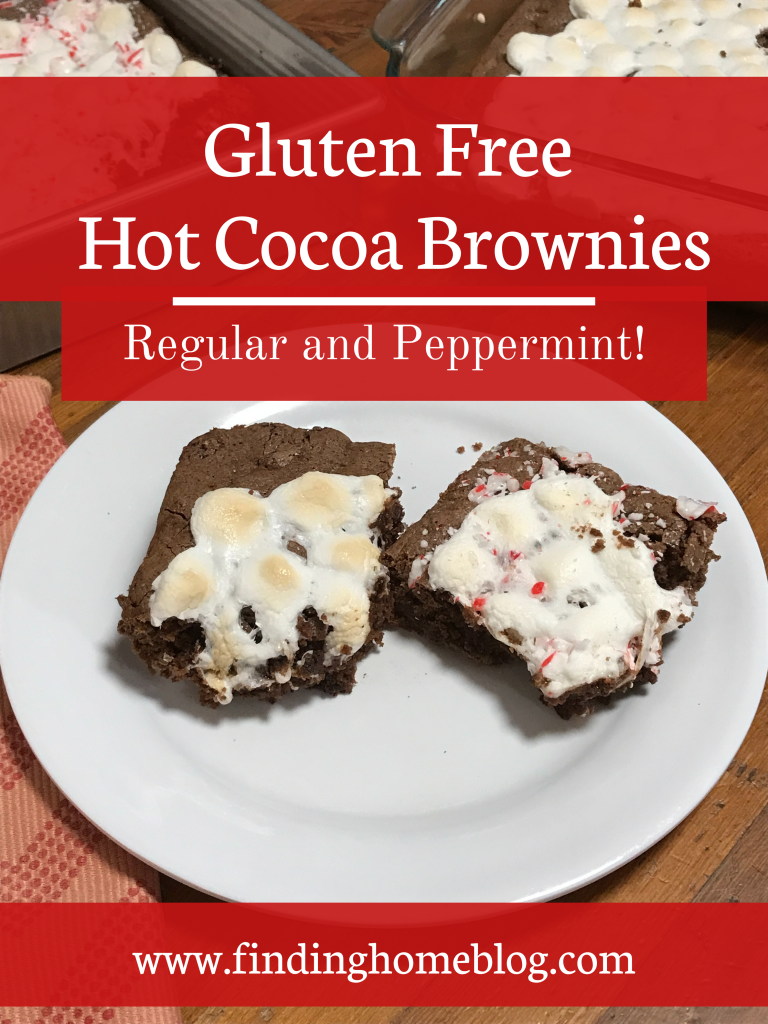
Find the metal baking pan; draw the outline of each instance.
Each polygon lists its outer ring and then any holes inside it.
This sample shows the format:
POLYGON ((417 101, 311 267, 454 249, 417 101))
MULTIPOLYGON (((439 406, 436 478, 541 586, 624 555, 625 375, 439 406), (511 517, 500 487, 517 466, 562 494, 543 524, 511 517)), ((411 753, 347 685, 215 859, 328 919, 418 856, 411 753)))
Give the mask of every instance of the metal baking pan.
POLYGON ((160 17, 169 32, 226 74, 235 76, 326 77, 357 76, 354 71, 304 34, 256 0, 144 0, 145 5, 160 17))
POLYGON ((0 372, 22 364, 51 352, 61 346, 61 319, 60 302, 10 302, 2 301, 0 305, 0 372))

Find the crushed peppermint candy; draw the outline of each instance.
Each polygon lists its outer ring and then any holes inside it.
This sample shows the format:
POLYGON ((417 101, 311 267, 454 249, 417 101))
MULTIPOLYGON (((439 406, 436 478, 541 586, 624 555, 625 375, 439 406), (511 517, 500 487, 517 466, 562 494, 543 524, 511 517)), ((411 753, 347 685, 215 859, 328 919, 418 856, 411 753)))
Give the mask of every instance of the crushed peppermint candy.
POLYGON ((676 502, 676 510, 679 515, 690 521, 696 520, 708 512, 713 511, 717 511, 715 502, 707 501, 702 501, 683 496, 679 496, 676 502))
POLYGON ((575 453, 566 447, 562 446, 554 447, 554 450, 563 463, 572 468, 591 463, 594 460, 589 452, 581 452, 575 453))
POLYGON ((96 0, 51 0, 37 16, 29 15, 18 21, 0 20, 0 77, 217 77, 213 69, 193 60, 184 60, 176 42, 159 27, 140 40, 138 30, 129 7, 124 3, 96 0))
MULTIPOLYGON (((485 480, 478 478, 476 485, 468 495, 468 499, 473 503, 479 503, 500 494, 516 492, 520 487, 519 480, 506 474, 490 471, 490 476, 485 480)), ((530 482, 525 481, 524 487, 530 482)))
POLYGON ((415 558, 411 566, 408 581, 408 587, 412 589, 424 573, 427 568, 432 557, 432 551, 415 558))

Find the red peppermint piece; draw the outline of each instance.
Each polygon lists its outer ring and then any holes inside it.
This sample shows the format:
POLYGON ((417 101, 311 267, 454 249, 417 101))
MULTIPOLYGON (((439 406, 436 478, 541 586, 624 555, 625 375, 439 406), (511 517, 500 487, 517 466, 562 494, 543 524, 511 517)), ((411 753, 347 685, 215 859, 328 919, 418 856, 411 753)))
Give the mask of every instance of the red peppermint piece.
POLYGON ((552 661, 555 656, 556 652, 552 652, 542 663, 541 667, 542 669, 548 665, 552 661))
POLYGON ((523 489, 529 489, 531 486, 531 480, 525 480, 523 483, 523 489))
POLYGON ((534 583, 531 589, 531 594, 537 596, 543 593, 545 587, 545 583, 541 581, 534 583))
POLYGON ((473 602, 473 608, 478 611, 482 610, 486 603, 486 598, 482 597, 476 597, 473 602))

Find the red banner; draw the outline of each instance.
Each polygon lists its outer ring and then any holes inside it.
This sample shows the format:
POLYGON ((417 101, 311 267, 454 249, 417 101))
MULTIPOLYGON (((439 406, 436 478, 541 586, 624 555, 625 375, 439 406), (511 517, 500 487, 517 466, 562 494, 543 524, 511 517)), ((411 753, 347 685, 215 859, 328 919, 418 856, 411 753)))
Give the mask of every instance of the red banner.
POLYGON ((705 397, 704 299, 765 299, 764 245, 768 229, 768 195, 762 170, 768 161, 768 137, 762 127, 762 83, 746 80, 435 79, 375 80, 325 79, 103 80, 96 95, 88 82, 14 78, 6 84, 4 182, 15 200, 0 211, 0 275, 4 299, 68 299, 64 315, 64 396, 69 399, 307 397, 321 390, 330 398, 470 398, 701 399, 705 397))
POLYGON ((768 230, 768 137, 764 129, 764 85, 751 79, 320 79, 117 79, 60 81, 12 78, 4 82, 3 181, 9 200, 0 212, 0 264, 3 299, 57 299, 62 286, 169 287, 175 295, 202 296, 225 284, 229 295, 296 296, 526 296, 533 287, 553 296, 591 294, 596 287, 703 286, 712 300, 766 299, 765 240, 768 230))
POLYGON ((488 297, 483 304, 473 297, 425 297, 426 305, 411 297, 364 298, 358 307, 343 306, 336 298, 283 299, 249 305, 233 297, 176 298, 147 290, 138 298, 121 298, 118 289, 94 290, 66 301, 63 310, 64 345, 63 390, 64 399, 279 399, 376 399, 407 400, 446 399, 505 400, 513 397, 550 400, 706 399, 706 308, 702 289, 597 289, 558 305, 547 295, 488 297))
POLYGON ((206 904, 62 905, 4 906, 0 934, 0 1005, 100 1004, 119 1005, 716 1005, 743 1006, 768 1005, 768 980, 763 963, 768 909, 757 904, 556 904, 529 906, 476 905, 266 906, 206 904))

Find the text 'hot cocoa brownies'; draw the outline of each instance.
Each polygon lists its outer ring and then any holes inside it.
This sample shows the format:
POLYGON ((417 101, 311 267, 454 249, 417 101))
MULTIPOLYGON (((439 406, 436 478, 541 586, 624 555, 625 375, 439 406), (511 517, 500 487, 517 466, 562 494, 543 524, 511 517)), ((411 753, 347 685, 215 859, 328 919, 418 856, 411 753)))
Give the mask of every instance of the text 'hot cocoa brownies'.
POLYGON ((347 693, 354 687, 356 665, 383 637, 383 628, 392 616, 388 574, 380 560, 381 549, 395 540, 401 527, 400 490, 388 488, 395 455, 394 445, 375 442, 356 443, 334 428, 299 429, 281 424, 263 423, 209 431, 185 447, 167 490, 149 549, 126 595, 119 598, 123 613, 118 627, 152 671, 175 680, 191 679, 199 685, 203 703, 228 704, 234 694, 245 693, 270 701, 300 687, 315 687, 330 694, 347 693))
POLYGON ((710 560, 717 557, 710 550, 716 528, 725 518, 712 503, 666 496, 650 488, 624 484, 616 473, 592 461, 591 456, 516 438, 485 452, 471 469, 459 475, 418 523, 412 524, 384 555, 393 582, 396 620, 401 626, 458 649, 485 663, 500 663, 515 655, 524 659, 543 700, 565 717, 590 713, 596 703, 639 682, 655 682, 662 660, 662 636, 689 621, 710 560))

